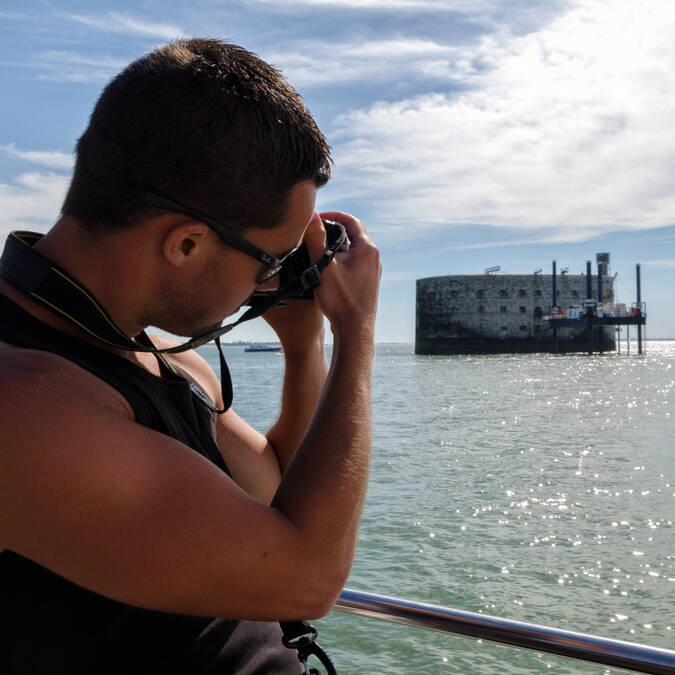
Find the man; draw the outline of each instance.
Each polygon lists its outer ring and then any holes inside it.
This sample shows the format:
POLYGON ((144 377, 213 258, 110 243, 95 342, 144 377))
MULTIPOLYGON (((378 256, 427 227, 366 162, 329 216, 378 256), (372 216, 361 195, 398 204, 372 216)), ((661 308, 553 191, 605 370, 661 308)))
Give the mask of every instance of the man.
POLYGON ((0 282, 0 441, 0 673, 298 672, 295 654, 280 646, 277 621, 320 617, 330 610, 350 571, 366 486, 370 446, 370 376, 373 353, 373 328, 380 271, 377 251, 357 219, 339 212, 321 214, 345 226, 351 245, 325 268, 314 301, 296 300, 264 314, 283 344, 286 366, 280 417, 264 437, 230 411, 213 414, 224 407, 217 378, 193 351, 161 357, 134 349, 171 346, 165 339, 144 337, 143 328, 152 325, 186 337, 205 333, 235 311, 257 290, 275 289, 279 258, 304 241, 313 261, 325 252, 325 234, 315 207, 316 189, 328 180, 330 159, 326 142, 297 94, 272 67, 241 48, 211 40, 188 40, 167 45, 133 63, 106 87, 78 144, 76 168, 60 219, 44 237, 12 241, 26 264, 5 265, 0 282), (94 337, 86 319, 47 301, 40 290, 27 292, 20 279, 39 269, 65 284, 64 303, 74 291, 92 303, 94 317, 132 343, 125 351, 94 337), (329 319, 334 340, 330 368, 324 357, 323 317, 329 319), (159 195, 175 207, 147 206, 159 195))

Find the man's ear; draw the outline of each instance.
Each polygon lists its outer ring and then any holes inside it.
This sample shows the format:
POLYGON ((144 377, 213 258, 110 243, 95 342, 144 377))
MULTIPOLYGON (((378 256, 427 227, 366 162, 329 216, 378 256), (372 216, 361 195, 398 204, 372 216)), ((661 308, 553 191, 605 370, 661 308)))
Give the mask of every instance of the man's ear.
POLYGON ((174 266, 181 268, 192 262, 202 258, 205 252, 209 229, 206 225, 197 221, 189 221, 172 227, 166 232, 163 242, 163 254, 167 261, 174 266))

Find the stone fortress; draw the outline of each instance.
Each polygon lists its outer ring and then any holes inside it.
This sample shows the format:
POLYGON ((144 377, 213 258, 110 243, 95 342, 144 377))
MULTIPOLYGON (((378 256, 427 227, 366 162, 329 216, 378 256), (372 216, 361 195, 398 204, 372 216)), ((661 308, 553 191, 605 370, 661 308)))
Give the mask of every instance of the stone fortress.
MULTIPOLYGON (((514 352, 553 352, 554 331, 550 323, 551 315, 559 316, 564 311, 566 316, 578 318, 587 299, 587 276, 583 274, 568 274, 563 271, 555 277, 556 297, 553 302, 553 274, 500 274, 452 275, 432 277, 417 280, 416 337, 415 354, 495 353, 514 352)), ((602 301, 598 297, 598 275, 591 275, 592 300, 600 306, 614 307, 614 277, 607 275, 608 254, 598 254, 598 260, 602 281, 602 301)), ((559 351, 585 351, 587 342, 586 329, 582 327, 556 328, 559 351)), ((615 349, 613 325, 594 328, 594 341, 606 351, 615 349)))

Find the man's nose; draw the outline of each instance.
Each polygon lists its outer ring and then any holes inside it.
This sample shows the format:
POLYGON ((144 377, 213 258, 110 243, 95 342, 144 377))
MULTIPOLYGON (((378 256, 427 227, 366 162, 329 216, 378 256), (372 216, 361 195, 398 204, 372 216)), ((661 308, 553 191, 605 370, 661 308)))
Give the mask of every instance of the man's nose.
POLYGON ((277 274, 258 285, 256 288, 257 291, 266 292, 271 292, 276 291, 279 287, 279 275, 277 274))

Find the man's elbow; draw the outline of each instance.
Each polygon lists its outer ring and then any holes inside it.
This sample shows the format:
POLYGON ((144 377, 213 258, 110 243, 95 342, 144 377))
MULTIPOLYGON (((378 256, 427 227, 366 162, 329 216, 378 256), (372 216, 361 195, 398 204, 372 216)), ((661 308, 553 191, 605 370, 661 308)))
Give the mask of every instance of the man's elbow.
POLYGON ((343 586, 333 588, 324 590, 319 592, 313 591, 306 592, 300 600, 301 608, 299 607, 297 619, 313 620, 322 618, 331 612, 342 590, 343 586))
POLYGON ((351 568, 351 561, 341 562, 332 561, 330 566, 318 564, 316 568, 318 573, 312 583, 306 587, 303 600, 302 619, 318 619, 328 614, 333 608, 340 594, 347 582, 351 568))

